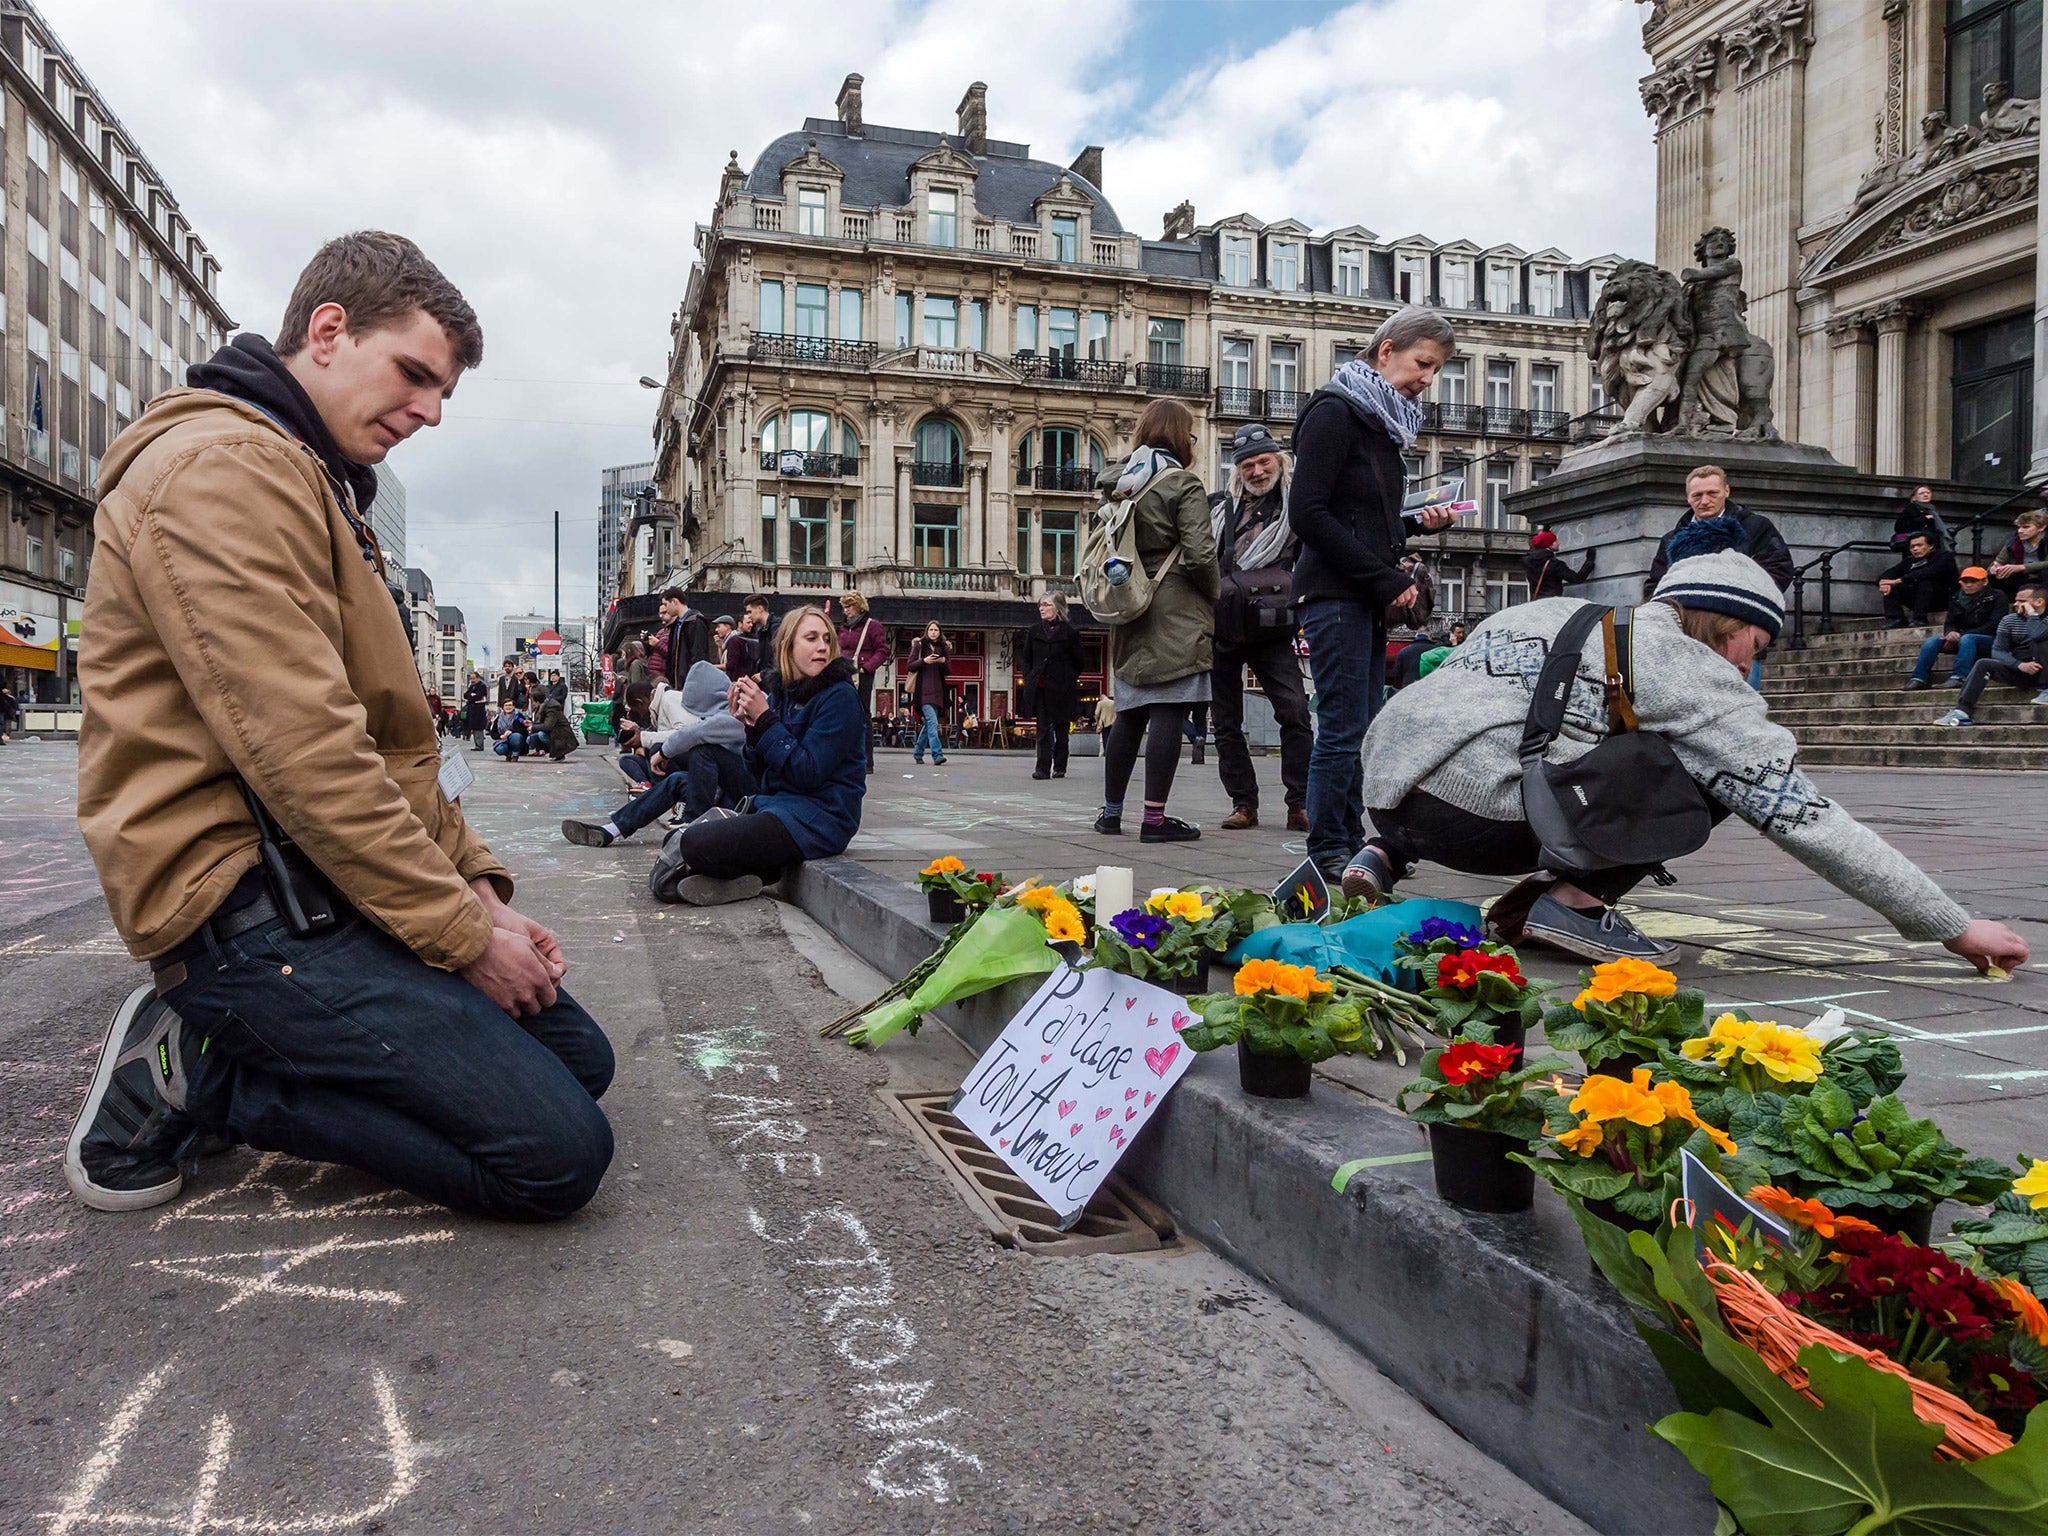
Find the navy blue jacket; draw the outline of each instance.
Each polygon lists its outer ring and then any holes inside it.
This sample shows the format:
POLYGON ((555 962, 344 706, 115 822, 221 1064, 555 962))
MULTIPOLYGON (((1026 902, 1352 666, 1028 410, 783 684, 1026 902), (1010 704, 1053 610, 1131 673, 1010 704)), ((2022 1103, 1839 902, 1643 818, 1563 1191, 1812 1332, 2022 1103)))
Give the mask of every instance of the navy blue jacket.
POLYGON ((768 691, 769 709, 749 728, 745 760, 763 789, 752 798, 753 810, 770 812, 782 821, 806 859, 842 854, 858 829, 866 777, 866 723, 852 678, 852 662, 839 657, 819 677, 785 689, 778 685, 768 691))

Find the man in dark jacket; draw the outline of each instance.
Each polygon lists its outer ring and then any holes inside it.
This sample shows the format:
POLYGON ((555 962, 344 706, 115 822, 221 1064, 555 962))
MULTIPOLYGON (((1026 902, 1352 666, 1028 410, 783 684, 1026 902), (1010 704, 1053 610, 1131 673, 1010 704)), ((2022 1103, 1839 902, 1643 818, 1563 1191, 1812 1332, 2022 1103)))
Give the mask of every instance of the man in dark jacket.
POLYGON ((1317 696, 1316 733, 1307 784, 1308 852, 1327 876, 1341 879, 1347 862, 1365 846, 1361 749, 1384 692, 1386 609, 1418 596, 1413 580, 1398 566, 1409 534, 1446 528, 1457 515, 1443 506, 1404 516, 1405 473, 1402 455, 1414 442, 1423 422, 1418 400, 1455 347, 1455 333, 1440 311, 1410 306, 1382 323, 1364 356, 1346 364, 1304 404, 1294 436, 1295 466, 1286 515, 1302 546, 1294 567, 1294 594, 1302 631, 1307 639, 1317 696))
POLYGON ((1930 637, 1923 644, 1907 687, 1910 692, 1927 689, 1931 684, 1931 672, 1938 656, 1949 651, 1956 656, 1945 686, 1961 688, 1977 659, 1989 650, 1998 625, 2008 609, 2005 592, 1990 584, 1985 567, 1973 566, 1960 572, 1958 593, 1949 600, 1944 632, 1930 637))
POLYGON ((1212 523, 1222 575, 1222 592, 1217 602, 1211 709, 1221 781, 1234 806, 1221 825, 1228 831, 1257 826, 1259 786, 1243 729, 1245 669, 1249 667, 1273 710, 1280 737, 1282 780, 1289 831, 1307 832, 1306 800, 1309 758, 1315 744, 1300 662, 1296 654, 1291 572, 1300 544, 1288 523, 1288 482, 1280 444, 1263 424, 1241 426, 1233 438, 1231 488, 1210 498, 1212 523))
POLYGON ((1529 550, 1522 559, 1529 586, 1528 601, 1563 596, 1565 585, 1583 583, 1591 579, 1597 551, 1589 548, 1581 565, 1575 569, 1559 555, 1557 535, 1549 528, 1539 528, 1531 537, 1529 550))
POLYGON ((690 607, 682 588, 672 587, 661 593, 659 611, 667 646, 664 675, 670 686, 680 688, 691 667, 696 661, 713 659, 710 621, 706 616, 690 607))
POLYGON ((1928 623, 1928 614, 1946 610, 1960 578, 1954 555, 1936 545, 1933 535, 1924 532, 1911 535, 1904 558, 1879 576, 1878 585, 1889 630, 1928 623))
MULTIPOLYGON (((1779 530, 1768 517, 1730 502, 1730 486, 1725 470, 1716 465, 1704 465, 1690 472, 1685 486, 1689 509, 1661 542, 1644 583, 1643 600, 1648 602, 1671 562, 1670 545, 1673 534, 1694 523, 1716 523, 1725 516, 1733 521, 1716 529, 1718 547, 1736 551, 1756 561, 1784 591, 1791 586, 1794 570, 1793 558, 1779 530)), ((1691 553, 1708 553, 1711 549, 1693 548, 1691 553)))
POLYGON ((743 605, 740 626, 727 637, 720 661, 729 678, 736 682, 740 677, 760 673, 763 667, 771 621, 767 598, 751 594, 743 605))
POLYGON ((2048 588, 2034 585, 2021 588, 2014 598, 2012 611, 1998 625, 1989 657, 1975 662, 1954 709, 1935 723, 1943 726, 1966 727, 1973 725, 1972 713, 1981 694, 1994 681, 2007 686, 2039 688, 2031 702, 2037 706, 2048 705, 2048 638, 2048 588))

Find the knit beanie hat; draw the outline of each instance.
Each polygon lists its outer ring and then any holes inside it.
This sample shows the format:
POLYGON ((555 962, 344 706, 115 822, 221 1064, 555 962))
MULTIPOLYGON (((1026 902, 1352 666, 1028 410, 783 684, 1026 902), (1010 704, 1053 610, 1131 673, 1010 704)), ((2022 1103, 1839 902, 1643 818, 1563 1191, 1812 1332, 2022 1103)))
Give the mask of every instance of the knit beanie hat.
POLYGON ((1693 519, 1674 530, 1667 544, 1667 558, 1674 563, 1685 559, 1740 547, 1747 537, 1747 531, 1733 514, 1725 512, 1711 519, 1693 519))
POLYGON ((1554 549, 1558 542, 1555 533, 1548 529, 1538 529, 1530 538, 1531 549, 1545 550, 1554 549))
POLYGON ((1690 609, 1701 609, 1730 615, 1765 629, 1774 641, 1780 634, 1784 620, 1783 599, 1775 582, 1761 566, 1745 555, 1724 551, 1675 560, 1656 587, 1653 598, 1670 600, 1690 609))

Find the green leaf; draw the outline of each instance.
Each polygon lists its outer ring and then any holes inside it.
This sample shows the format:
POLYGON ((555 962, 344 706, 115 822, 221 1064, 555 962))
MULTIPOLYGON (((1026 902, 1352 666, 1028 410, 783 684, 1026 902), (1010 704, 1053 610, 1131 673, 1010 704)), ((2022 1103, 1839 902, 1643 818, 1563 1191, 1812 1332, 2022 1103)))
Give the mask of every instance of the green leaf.
POLYGON ((1712 1368, 1698 1348, 1676 1334, 1637 1320, 1636 1329, 1663 1369, 1684 1412, 1703 1415, 1722 1410, 1761 1422, 1756 1410, 1727 1379, 1712 1368))

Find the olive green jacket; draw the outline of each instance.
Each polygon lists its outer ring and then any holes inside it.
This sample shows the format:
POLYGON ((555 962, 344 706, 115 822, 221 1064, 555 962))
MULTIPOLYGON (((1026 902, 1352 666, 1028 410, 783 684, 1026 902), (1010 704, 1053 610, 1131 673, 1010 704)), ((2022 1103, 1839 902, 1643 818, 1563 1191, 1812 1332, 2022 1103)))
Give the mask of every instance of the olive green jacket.
MULTIPOLYGON (((1220 573, 1206 494, 1197 474, 1177 468, 1155 478, 1137 497, 1134 508, 1136 550, 1147 571, 1156 572, 1171 550, 1180 549, 1180 561, 1157 586, 1151 604, 1136 622, 1112 628, 1112 669, 1117 678, 1136 685, 1156 685, 1212 670, 1215 602, 1220 590, 1220 573)), ((1106 467, 1101 485, 1105 495, 1113 488, 1122 466, 1106 467)))

